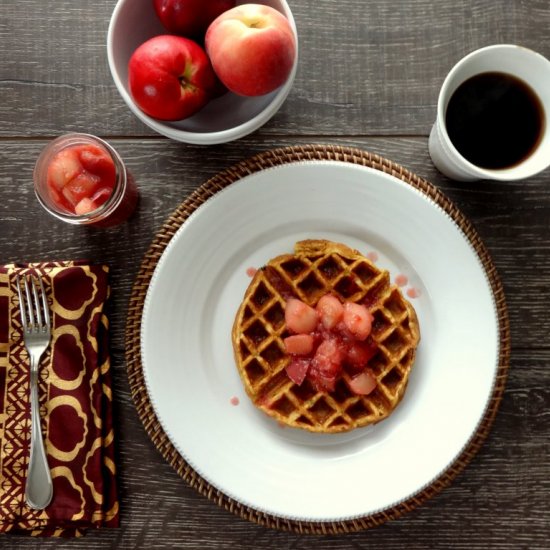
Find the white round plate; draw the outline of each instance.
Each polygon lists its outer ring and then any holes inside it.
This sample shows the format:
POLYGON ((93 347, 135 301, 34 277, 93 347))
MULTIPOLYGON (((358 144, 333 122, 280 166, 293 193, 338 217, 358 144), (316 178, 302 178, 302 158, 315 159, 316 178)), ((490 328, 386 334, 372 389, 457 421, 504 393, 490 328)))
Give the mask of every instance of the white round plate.
POLYGON ((147 391, 162 427, 180 454, 207 482, 245 506, 282 518, 307 521, 342 521, 381 512, 413 496, 434 481, 455 460, 474 435, 489 402, 498 366, 499 335, 496 305, 484 268, 471 244, 451 218, 424 194, 390 175, 365 167, 330 160, 287 164, 255 173, 230 185, 198 208, 174 235, 158 263, 145 298, 141 329, 142 362, 147 391), (418 315, 422 339, 404 399, 389 418, 374 426, 338 435, 321 435, 282 427, 254 407, 246 395, 234 363, 231 339, 232 322, 250 279, 246 269, 263 265, 272 257, 291 251, 295 242, 309 237, 339 241, 370 255, 394 277, 402 273, 409 281, 402 291, 418 293, 411 301, 418 315))

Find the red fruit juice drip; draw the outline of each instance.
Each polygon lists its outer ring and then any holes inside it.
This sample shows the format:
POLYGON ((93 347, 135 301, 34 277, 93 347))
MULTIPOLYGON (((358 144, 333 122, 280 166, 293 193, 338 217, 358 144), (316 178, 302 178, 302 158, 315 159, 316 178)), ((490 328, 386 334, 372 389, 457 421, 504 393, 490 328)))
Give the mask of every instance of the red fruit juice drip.
POLYGON ((238 397, 234 396, 230 399, 230 404, 234 406, 235 406, 239 405, 240 401, 239 401, 238 397))
POLYGON ((409 298, 417 298, 419 297, 421 293, 420 290, 414 287, 411 287, 407 289, 406 293, 409 298))
POLYGON ((256 274, 257 270, 256 268, 252 267, 248 267, 246 270, 247 277, 248 276, 252 278, 256 274))
POLYGON ((374 263, 375 262, 379 259, 378 253, 374 251, 372 251, 368 253, 366 257, 372 262, 374 263))
POLYGON ((402 274, 398 274, 395 278, 395 284, 400 287, 404 287, 408 283, 408 279, 406 275, 402 274))

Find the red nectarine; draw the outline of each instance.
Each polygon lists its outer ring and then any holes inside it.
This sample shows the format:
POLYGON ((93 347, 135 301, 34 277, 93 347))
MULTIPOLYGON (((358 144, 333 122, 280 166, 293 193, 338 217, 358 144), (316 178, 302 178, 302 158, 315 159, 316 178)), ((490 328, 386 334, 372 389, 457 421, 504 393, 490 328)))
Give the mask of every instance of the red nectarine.
POLYGON ((281 13, 270 7, 258 4, 243 4, 223 13, 213 21, 206 31, 205 46, 215 72, 224 85, 234 93, 245 96, 257 96, 271 92, 283 84, 290 75, 296 55, 296 43, 294 34, 289 22, 281 13))
POLYGON ((156 12, 163 26, 169 31, 187 37, 193 37, 198 39, 202 39, 209 24, 219 15, 235 6, 237 0, 153 0, 156 12))
POLYGON ((150 116, 162 120, 179 120, 189 117, 201 109, 218 89, 218 83, 205 51, 192 40, 174 35, 160 35, 150 39, 137 48, 130 58, 128 70, 129 86, 132 97, 141 110, 150 116))

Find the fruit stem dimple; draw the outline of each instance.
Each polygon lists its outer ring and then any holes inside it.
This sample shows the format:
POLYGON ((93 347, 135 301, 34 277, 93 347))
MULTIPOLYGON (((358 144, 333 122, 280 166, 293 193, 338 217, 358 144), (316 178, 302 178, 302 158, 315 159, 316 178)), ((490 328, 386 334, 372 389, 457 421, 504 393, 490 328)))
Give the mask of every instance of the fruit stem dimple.
POLYGON ((248 26, 251 28, 261 28, 262 24, 261 20, 255 19, 248 22, 248 26))
POLYGON ((187 90, 191 90, 196 91, 197 87, 190 81, 184 76, 180 76, 178 79, 180 83, 181 87, 187 90))

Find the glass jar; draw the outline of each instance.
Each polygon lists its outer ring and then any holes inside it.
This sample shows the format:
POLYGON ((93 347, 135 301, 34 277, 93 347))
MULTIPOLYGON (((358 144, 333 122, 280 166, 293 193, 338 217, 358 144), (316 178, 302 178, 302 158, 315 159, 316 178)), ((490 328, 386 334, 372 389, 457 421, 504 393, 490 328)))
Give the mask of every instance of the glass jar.
POLYGON ((40 203, 51 215, 65 222, 77 225, 91 225, 99 227, 114 226, 126 220, 135 209, 138 198, 138 192, 134 181, 116 150, 105 141, 95 136, 82 133, 70 133, 52 140, 41 152, 35 166, 33 176, 35 193, 40 203))

